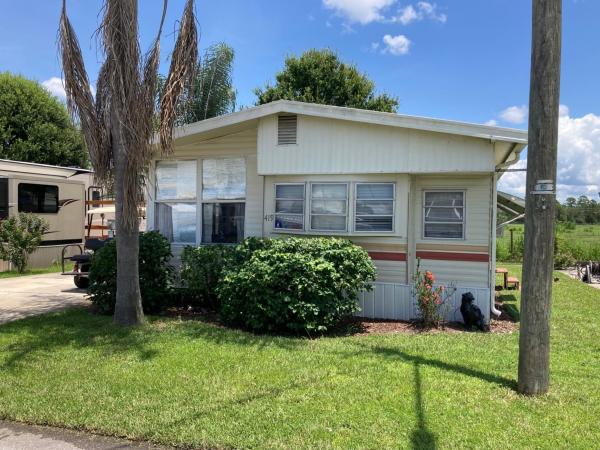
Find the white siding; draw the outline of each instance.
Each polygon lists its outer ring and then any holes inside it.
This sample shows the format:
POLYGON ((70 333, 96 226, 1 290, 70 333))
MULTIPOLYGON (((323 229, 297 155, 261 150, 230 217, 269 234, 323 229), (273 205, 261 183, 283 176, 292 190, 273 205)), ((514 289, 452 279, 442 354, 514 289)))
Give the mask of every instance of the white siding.
MULTIPOLYGON (((415 300, 412 294, 412 286, 405 284, 377 282, 373 284, 373 290, 360 293, 358 298, 359 310, 355 316, 377 319, 412 320, 419 318, 415 300)), ((489 323, 489 307, 490 289, 486 288, 455 286, 453 293, 447 301, 447 307, 445 311, 445 320, 462 322, 462 316, 460 312, 462 293, 471 292, 474 296, 476 305, 480 307, 485 317, 485 321, 489 323)))
POLYGON ((298 139, 295 145, 277 145, 277 116, 262 118, 259 125, 258 142, 258 169, 260 174, 291 174, 388 173, 492 172, 494 168, 494 149, 489 140, 462 136, 338 120, 304 116, 298 116, 298 139))

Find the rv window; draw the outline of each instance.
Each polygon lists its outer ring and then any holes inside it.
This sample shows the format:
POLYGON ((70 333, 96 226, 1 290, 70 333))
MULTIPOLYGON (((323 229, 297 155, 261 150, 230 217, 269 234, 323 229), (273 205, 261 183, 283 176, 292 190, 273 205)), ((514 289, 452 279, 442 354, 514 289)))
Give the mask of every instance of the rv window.
POLYGON ((464 239, 464 223, 465 217, 464 212, 465 204, 463 191, 426 191, 424 194, 423 217, 423 237, 437 239, 464 239))
POLYGON ((0 178, 0 220, 8 217, 8 178, 0 178))
POLYGON ((45 214, 48 213, 57 213, 59 208, 59 191, 58 186, 36 184, 20 183, 18 186, 18 212, 39 213, 45 214))
POLYGON ((393 231, 394 220, 394 205, 395 185, 392 183, 358 183, 356 186, 355 209, 355 231, 360 232, 389 232, 393 231))

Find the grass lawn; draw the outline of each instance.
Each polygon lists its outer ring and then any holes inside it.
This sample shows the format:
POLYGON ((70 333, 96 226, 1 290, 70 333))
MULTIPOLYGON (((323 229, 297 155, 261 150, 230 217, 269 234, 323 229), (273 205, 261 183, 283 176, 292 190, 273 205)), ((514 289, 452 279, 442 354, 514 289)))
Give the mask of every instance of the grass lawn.
MULTIPOLYGON (((224 448, 374 448, 593 448, 600 442, 600 291, 561 275, 555 285, 552 331, 552 390, 546 397, 532 399, 516 395, 518 333, 494 334, 469 333, 376 335, 322 338, 314 340, 257 336, 198 322, 153 317, 147 325, 130 331, 113 326, 110 319, 75 310, 0 325, 0 417, 83 429, 170 444, 224 448)), ((509 300, 518 310, 519 294, 511 291, 509 300)), ((519 266, 507 265, 511 273, 520 274, 519 266)))
POLYGON ((23 273, 19 273, 16 271, 12 271, 0 272, 0 279, 16 277, 31 275, 45 274, 50 273, 58 273, 62 271, 61 264, 55 264, 49 267, 41 268, 28 269, 23 273))

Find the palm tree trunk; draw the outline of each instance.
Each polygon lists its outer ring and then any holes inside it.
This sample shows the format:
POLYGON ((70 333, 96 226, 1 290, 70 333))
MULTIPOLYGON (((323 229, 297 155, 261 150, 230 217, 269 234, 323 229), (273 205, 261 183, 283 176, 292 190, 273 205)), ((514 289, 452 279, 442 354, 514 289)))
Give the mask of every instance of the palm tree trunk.
POLYGON ((138 175, 127 173, 126 166, 127 157, 125 153, 125 147, 121 135, 121 123, 113 112, 112 125, 112 137, 113 155, 115 155, 115 165, 114 169, 115 179, 115 194, 117 265, 117 286, 114 322, 118 324, 127 326, 141 324, 144 320, 139 282, 139 228, 137 218, 133 227, 126 225, 124 218, 124 186, 126 177, 138 175))

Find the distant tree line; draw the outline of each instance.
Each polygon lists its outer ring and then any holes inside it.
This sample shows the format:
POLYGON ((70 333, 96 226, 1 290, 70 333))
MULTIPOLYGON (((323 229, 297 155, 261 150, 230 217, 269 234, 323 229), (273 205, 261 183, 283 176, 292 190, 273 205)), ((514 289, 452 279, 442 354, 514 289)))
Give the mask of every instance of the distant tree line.
POLYGON ((600 202, 594 199, 591 199, 584 195, 583 195, 578 198, 568 197, 563 204, 557 204, 557 220, 561 222, 570 222, 578 224, 600 224, 600 202))

